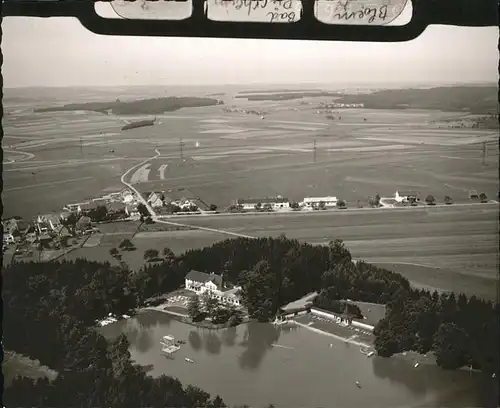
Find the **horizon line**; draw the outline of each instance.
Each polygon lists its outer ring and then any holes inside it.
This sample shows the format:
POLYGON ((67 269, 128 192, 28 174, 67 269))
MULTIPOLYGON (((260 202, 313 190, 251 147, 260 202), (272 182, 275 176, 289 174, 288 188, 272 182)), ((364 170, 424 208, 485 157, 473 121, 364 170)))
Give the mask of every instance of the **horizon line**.
POLYGON ((36 88, 51 89, 76 88, 116 88, 120 87, 124 88, 155 87, 188 87, 192 88, 199 87, 217 87, 240 86, 252 87, 267 86, 290 86, 294 87, 303 86, 324 86, 347 87, 375 87, 383 85, 387 86, 390 84, 397 86, 402 86, 412 84, 423 86, 452 86, 475 85, 482 85, 499 86, 494 81, 480 80, 475 81, 452 81, 448 82, 440 81, 433 82, 419 81, 386 82, 382 81, 378 82, 357 83, 344 83, 312 82, 278 83, 273 82, 265 83, 228 83, 194 84, 190 83, 182 84, 122 84, 110 85, 106 84, 98 85, 24 85, 4 87, 4 91, 8 90, 36 88))

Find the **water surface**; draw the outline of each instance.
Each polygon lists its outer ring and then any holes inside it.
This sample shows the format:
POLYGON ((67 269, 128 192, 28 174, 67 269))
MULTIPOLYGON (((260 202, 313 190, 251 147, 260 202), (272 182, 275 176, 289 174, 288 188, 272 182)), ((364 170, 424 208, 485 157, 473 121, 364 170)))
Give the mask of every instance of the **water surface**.
POLYGON ((431 364, 423 364, 414 369, 412 362, 396 357, 389 359, 378 357, 368 358, 360 353, 359 348, 301 328, 276 328, 269 324, 253 323, 219 331, 202 329, 179 322, 160 312, 147 312, 127 321, 122 321, 103 328, 103 334, 112 337, 125 332, 131 344, 130 351, 136 362, 150 368, 149 374, 153 376, 164 374, 178 378, 183 383, 199 386, 214 395, 219 393, 228 404, 248 404, 254 407, 263 407, 272 402, 277 408, 305 407, 436 407, 440 406, 465 407, 470 406, 495 407, 493 391, 496 386, 493 380, 485 380, 481 375, 464 371, 447 372, 431 364), (160 343, 162 335, 173 334, 177 340, 185 340, 186 344, 170 359, 162 355, 160 343), (195 360, 194 364, 186 363, 185 357, 195 360), (356 387, 356 381, 360 382, 361 388, 356 387))

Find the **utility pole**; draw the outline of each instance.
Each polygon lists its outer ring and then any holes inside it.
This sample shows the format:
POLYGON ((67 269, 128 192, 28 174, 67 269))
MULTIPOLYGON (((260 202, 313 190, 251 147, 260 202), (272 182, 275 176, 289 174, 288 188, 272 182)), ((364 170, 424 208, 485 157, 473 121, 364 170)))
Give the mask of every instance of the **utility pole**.
POLYGON ((482 153, 482 164, 483 166, 487 166, 487 155, 486 146, 486 142, 483 142, 482 153))
POLYGON ((180 140, 180 155, 181 163, 185 162, 184 161, 184 154, 183 150, 184 144, 182 140, 182 137, 180 140))
POLYGON ((83 155, 83 150, 82 137, 80 137, 80 153, 82 157, 83 155))
POLYGON ((317 151, 316 142, 316 138, 313 143, 313 158, 315 164, 316 162, 316 157, 317 151))

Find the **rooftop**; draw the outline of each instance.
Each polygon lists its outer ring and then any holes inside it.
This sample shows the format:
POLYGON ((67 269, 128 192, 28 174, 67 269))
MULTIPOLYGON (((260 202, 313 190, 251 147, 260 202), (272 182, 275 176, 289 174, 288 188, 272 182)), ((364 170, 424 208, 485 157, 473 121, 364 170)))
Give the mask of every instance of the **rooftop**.
POLYGON ((397 193, 401 196, 415 196, 419 194, 417 191, 403 190, 398 190, 397 193))
POLYGON ((306 197, 304 198, 304 202, 318 202, 323 201, 328 202, 333 201, 337 201, 337 197, 333 196, 327 196, 325 197, 306 197))
POLYGON ((240 204, 255 204, 259 203, 263 204, 270 203, 285 203, 289 202, 289 199, 284 197, 265 197, 263 198, 255 198, 237 199, 237 203, 240 204))
POLYGON ((218 275, 211 273, 211 274, 194 270, 192 270, 186 275, 186 279, 192 280, 192 281, 201 283, 212 282, 218 287, 222 287, 222 276, 218 275))

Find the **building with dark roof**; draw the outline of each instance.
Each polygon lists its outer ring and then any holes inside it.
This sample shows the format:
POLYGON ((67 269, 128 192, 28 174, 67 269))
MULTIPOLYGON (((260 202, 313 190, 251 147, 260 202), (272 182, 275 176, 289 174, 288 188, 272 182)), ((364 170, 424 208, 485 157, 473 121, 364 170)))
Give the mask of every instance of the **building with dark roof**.
POLYGON ((256 206, 260 204, 261 208, 267 205, 270 205, 272 209, 278 209, 289 208, 290 204, 289 199, 281 196, 277 196, 275 197, 254 198, 240 199, 242 198, 237 199, 235 204, 241 207, 246 210, 252 210, 256 208, 256 206))
POLYGON ((397 190, 394 197, 397 202, 419 201, 419 192, 415 191, 397 190))
POLYGON ((223 303, 238 305, 240 305, 239 292, 241 288, 237 287, 227 288, 222 275, 218 275, 214 273, 208 273, 192 270, 185 276, 185 289, 192 291, 198 294, 208 293, 215 297, 223 303))

